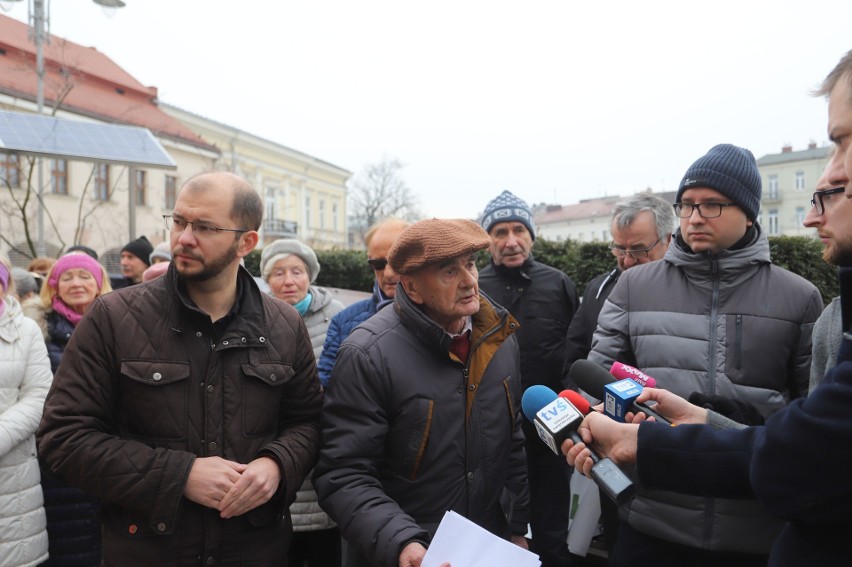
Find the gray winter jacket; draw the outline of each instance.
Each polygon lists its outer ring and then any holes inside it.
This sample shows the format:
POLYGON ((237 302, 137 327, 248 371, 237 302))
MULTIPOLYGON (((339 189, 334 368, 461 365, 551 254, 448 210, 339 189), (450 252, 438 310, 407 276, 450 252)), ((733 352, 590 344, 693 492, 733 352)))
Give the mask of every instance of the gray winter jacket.
MULTIPOLYGON (((310 337, 316 359, 319 360, 331 318, 344 309, 343 304, 332 297, 331 293, 323 288, 311 286, 309 290, 313 297, 310 305, 303 318, 310 337)), ((311 479, 310 473, 297 492, 296 499, 290 508, 294 532, 323 530, 332 528, 336 525, 320 507, 317 501, 317 497, 311 479)))
MULTIPOLYGON (((803 278, 770 263, 769 243, 756 224, 753 242, 739 249, 722 251, 717 255, 693 253, 677 234, 662 261, 637 266, 623 273, 602 309, 588 359, 608 368, 616 360, 638 367, 656 379, 659 386, 686 398, 693 392, 724 396, 753 404, 765 418, 784 406, 790 399, 807 395, 810 368, 812 328, 823 307, 819 291, 803 278)), ((633 528, 653 536, 695 548, 746 553, 768 553, 783 523, 768 516, 756 501, 701 498, 666 492, 640 489, 621 513, 633 528)))

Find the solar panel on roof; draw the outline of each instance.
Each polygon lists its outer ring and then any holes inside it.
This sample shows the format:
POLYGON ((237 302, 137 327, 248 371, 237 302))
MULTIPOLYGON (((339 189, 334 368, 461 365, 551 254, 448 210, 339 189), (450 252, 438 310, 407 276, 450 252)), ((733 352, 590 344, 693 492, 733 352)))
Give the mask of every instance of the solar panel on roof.
POLYGON ((34 114, 0 111, 0 150, 60 158, 174 169, 176 164, 148 128, 75 121, 34 114))

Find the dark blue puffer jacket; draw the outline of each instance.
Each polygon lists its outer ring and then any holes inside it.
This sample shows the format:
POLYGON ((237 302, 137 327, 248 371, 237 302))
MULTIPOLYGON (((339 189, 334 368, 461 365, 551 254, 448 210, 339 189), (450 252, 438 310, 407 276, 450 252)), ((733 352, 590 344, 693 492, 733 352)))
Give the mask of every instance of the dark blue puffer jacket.
MULTIPOLYGON (((71 487, 50 472, 45 466, 41 466, 41 482, 47 519, 50 558, 44 565, 50 567, 97 567, 101 561, 101 533, 98 515, 99 500, 78 489, 71 487)), ((66 346, 75 327, 63 316, 55 312, 50 312, 46 317, 48 335, 46 343, 52 369, 55 374, 66 346)))
POLYGON ((321 355, 317 362, 319 378, 324 388, 327 388, 340 346, 356 327, 374 315, 380 309, 393 301, 381 293, 378 283, 374 281, 373 293, 372 297, 357 302, 336 314, 331 320, 327 332, 321 355))

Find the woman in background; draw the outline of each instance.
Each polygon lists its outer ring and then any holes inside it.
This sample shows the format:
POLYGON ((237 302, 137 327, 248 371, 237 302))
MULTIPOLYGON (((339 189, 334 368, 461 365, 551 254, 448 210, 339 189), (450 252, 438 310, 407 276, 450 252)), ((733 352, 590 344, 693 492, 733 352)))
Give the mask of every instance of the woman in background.
MULTIPOLYGON (((40 293, 47 323, 47 349, 49 353, 51 369, 55 373, 71 335, 86 311, 96 298, 112 290, 106 271, 99 262, 87 254, 75 252, 61 257, 51 268, 40 293)), ((99 501, 78 489, 71 487, 52 475, 46 467, 42 467, 42 488, 44 493, 50 548, 50 558, 46 566, 81 567, 95 567, 100 565, 101 557, 100 521, 97 515, 99 501)))
POLYGON ((18 567, 39 565, 48 558, 48 537, 45 527, 45 515, 35 443, 35 434, 41 418, 43 405, 52 379, 49 362, 42 334, 36 322, 24 316, 19 303, 10 292, 12 285, 10 264, 0 257, 0 561, 4 567, 11 566, 18 567))
MULTIPOLYGON (((309 247, 296 239, 282 239, 269 244, 262 250, 260 268, 263 279, 269 286, 271 295, 292 305, 302 316, 310 336, 316 359, 320 356, 331 318, 345 307, 326 290, 311 284, 316 280, 320 267, 315 252, 309 247)), ((339 567, 341 563, 341 549, 340 532, 336 525, 320 507, 309 475, 298 492, 296 500, 290 508, 294 532, 288 555, 288 564, 295 567, 339 567)))

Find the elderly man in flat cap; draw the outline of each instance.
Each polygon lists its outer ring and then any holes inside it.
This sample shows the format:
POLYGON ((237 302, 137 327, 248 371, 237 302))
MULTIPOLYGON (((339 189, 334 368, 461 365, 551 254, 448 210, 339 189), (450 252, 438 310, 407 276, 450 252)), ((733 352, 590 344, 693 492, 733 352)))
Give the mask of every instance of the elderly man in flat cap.
POLYGON ((519 353, 514 333, 519 324, 507 311, 479 293, 474 254, 490 245, 486 231, 472 221, 431 219, 415 223, 403 231, 390 251, 388 260, 400 279, 392 308, 383 309, 358 327, 341 346, 324 403, 322 419, 323 439, 314 481, 321 505, 338 524, 349 547, 345 566, 418 567, 443 514, 451 509, 498 535, 525 547, 528 493, 520 409, 519 353))

